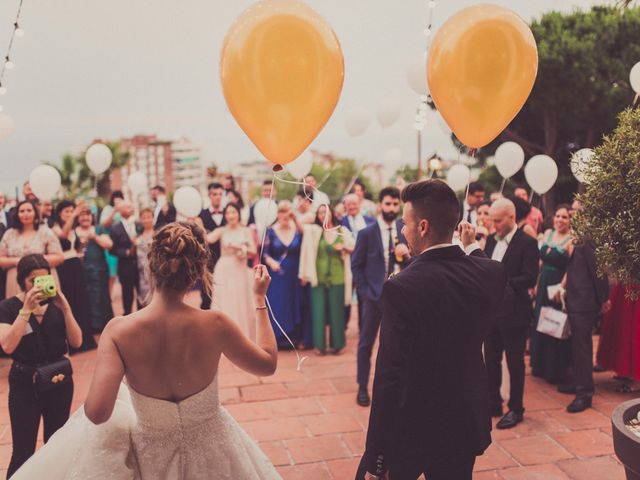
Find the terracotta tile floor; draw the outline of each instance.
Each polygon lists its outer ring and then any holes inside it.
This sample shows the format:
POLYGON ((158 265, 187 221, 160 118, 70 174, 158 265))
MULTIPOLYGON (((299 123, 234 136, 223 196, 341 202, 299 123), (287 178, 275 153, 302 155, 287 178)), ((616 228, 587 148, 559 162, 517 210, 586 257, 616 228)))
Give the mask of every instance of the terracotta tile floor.
MULTIPOLYGON (((259 444, 286 480, 352 479, 364 448, 368 410, 355 404, 355 376, 357 333, 357 322, 352 320, 347 334, 348 345, 342 355, 319 357, 310 352, 301 372, 296 371, 296 358, 292 352, 281 352, 278 369, 273 377, 261 379, 245 373, 224 359, 221 365, 220 394, 223 404, 259 444)), ((631 397, 614 392, 616 384, 611 373, 596 374, 597 390, 593 408, 580 414, 570 415, 563 410, 572 397, 557 393, 553 387, 528 375, 526 382, 525 405, 527 409, 524 422, 510 431, 493 431, 494 442, 485 454, 477 459, 474 478, 479 480, 572 479, 580 480, 601 479, 613 480, 624 479, 623 469, 614 456, 609 417, 616 404, 631 397)), ((0 367, 0 478, 4 478, 11 451, 11 438, 7 407, 7 375, 10 362, 2 358, 0 367)), ((95 351, 73 356, 76 387, 73 406, 75 411, 86 396, 95 362, 95 351)), ((199 300, 193 294, 190 299, 194 304, 199 300)), ((113 306, 120 311, 117 300, 113 306)))

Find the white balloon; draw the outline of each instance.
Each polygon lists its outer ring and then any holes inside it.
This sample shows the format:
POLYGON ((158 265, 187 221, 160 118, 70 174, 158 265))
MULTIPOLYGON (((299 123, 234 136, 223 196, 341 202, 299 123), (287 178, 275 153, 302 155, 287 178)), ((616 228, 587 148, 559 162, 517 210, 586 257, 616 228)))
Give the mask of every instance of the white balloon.
POLYGON ((14 122, 12 117, 4 113, 0 113, 0 141, 8 137, 12 134, 14 127, 14 122))
POLYGON ((173 202, 177 212, 186 217, 193 217, 198 216, 202 209, 203 201, 202 203, 202 198, 198 190, 193 187, 188 186, 179 188, 174 192, 173 202))
POLYGON ((407 69, 407 80, 411 88, 419 95, 427 95, 429 92, 426 73, 426 61, 423 59, 418 59, 407 69))
POLYGON ((51 200, 57 193, 61 185, 61 176, 57 169, 48 165, 40 165, 32 170, 29 177, 29 181, 31 189, 38 199, 45 200, 51 200))
POLYGON ((526 165, 524 171, 526 180, 533 190, 540 195, 542 195, 550 190, 556 182, 558 175, 558 169, 554 160, 550 157, 546 155, 536 155, 529 160, 526 165))
POLYGON ((346 117, 345 126, 348 134, 352 137, 356 137, 363 134, 369 126, 371 119, 370 113, 365 109, 361 107, 355 107, 348 112, 346 117))
POLYGON ((508 178, 512 176, 520 170, 524 164, 525 154, 521 146, 514 142, 505 142, 498 147, 495 153, 495 164, 500 174, 504 178, 508 178))
POLYGON ((399 118, 401 111, 401 106, 399 102, 392 99, 388 99, 383 102, 379 107, 377 111, 377 116, 378 122, 381 127, 385 128, 390 126, 394 124, 399 118))
POLYGON ((399 165, 403 162, 404 158, 404 154, 401 148, 391 148, 386 150, 384 154, 384 163, 388 166, 394 166, 399 165))
POLYGON ((460 191, 466 188, 469 182, 470 178, 470 170, 467 166, 458 164, 450 168, 447 174, 447 182, 450 187, 455 191, 460 191))
POLYGON ((94 174, 100 174, 106 171, 111 164, 113 156, 111 151, 108 146, 102 143, 95 143, 88 148, 85 155, 85 159, 88 166, 94 174))
POLYGON ((594 156, 594 151, 588 147, 583 149, 579 150, 572 155, 570 163, 571 170, 576 179, 581 183, 586 184, 590 183, 587 168, 594 156))
POLYGON ((313 159, 312 155, 308 152, 306 152, 294 161, 284 166, 287 171, 296 179, 301 179, 310 173, 312 167, 313 159))
POLYGON ((147 178, 145 174, 139 171, 129 174, 127 181, 128 186, 134 195, 137 195, 144 192, 147 188, 147 178))
POLYGON ((632 68, 630 72, 630 83, 633 90, 638 94, 640 94, 640 62, 637 62, 632 68))
POLYGON ((264 231, 265 228, 273 224, 277 218, 277 205, 275 201, 270 199, 262 198, 255 203, 253 208, 256 224, 260 233, 264 231))

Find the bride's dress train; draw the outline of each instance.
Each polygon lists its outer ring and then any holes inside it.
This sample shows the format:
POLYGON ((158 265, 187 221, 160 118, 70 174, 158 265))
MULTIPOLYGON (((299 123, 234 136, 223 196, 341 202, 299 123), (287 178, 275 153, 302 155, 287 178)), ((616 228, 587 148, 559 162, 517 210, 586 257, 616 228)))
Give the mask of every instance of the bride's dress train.
POLYGON ((95 479, 186 479, 279 479, 280 477, 271 463, 255 443, 219 403, 216 375, 212 383, 203 390, 177 403, 144 396, 122 383, 112 416, 106 423, 96 426, 88 420, 82 406, 69 420, 35 455, 14 474, 12 480, 44 478, 53 480, 64 479, 90 480, 95 479))

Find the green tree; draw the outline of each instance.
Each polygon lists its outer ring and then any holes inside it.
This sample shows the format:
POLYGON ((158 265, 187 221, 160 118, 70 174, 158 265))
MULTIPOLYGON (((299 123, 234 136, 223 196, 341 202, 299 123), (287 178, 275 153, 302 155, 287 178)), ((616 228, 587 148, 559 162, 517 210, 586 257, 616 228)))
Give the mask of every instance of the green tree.
POLYGON ((61 176, 61 182, 64 194, 67 198, 75 198, 81 196, 94 196, 97 188, 98 196, 98 203, 102 206, 108 198, 111 192, 109 176, 112 171, 123 166, 128 162, 129 156, 128 152, 121 151, 119 142, 108 142, 107 145, 112 152, 113 156, 112 164, 106 172, 97 176, 88 168, 84 155, 75 155, 68 153, 64 154, 59 164, 45 162, 58 170, 61 176))
POLYGON ((395 176, 399 176, 407 182, 414 182, 418 180, 418 169, 409 165, 404 165, 404 166, 395 171, 395 176))
MULTIPOLYGON (((589 181, 585 193, 578 197, 583 204, 583 209, 573 221, 574 227, 582 239, 591 238, 596 245, 596 255, 600 269, 611 273, 619 280, 627 284, 640 285, 640 197, 640 108, 625 110, 620 116, 620 123, 613 135, 606 137, 603 144, 595 150, 595 155, 587 170, 589 181)), ((633 292, 636 297, 639 293, 637 289, 633 292)))
MULTIPOLYGON (((572 151, 598 145, 604 136, 614 130, 617 115, 633 101, 634 94, 628 82, 629 72, 640 56, 640 7, 622 9, 611 6, 595 6, 589 11, 575 11, 571 13, 549 12, 530 25, 538 45, 539 59, 538 77, 530 97, 521 111, 505 131, 491 144, 483 148, 478 154, 481 163, 486 156, 492 155, 499 144, 510 140, 518 142, 529 156, 545 153, 555 159, 559 168, 560 180, 544 200, 548 207, 559 201, 569 201, 578 186, 570 173, 569 161, 572 151)), ((517 182, 525 182, 521 171, 513 180, 517 182)))

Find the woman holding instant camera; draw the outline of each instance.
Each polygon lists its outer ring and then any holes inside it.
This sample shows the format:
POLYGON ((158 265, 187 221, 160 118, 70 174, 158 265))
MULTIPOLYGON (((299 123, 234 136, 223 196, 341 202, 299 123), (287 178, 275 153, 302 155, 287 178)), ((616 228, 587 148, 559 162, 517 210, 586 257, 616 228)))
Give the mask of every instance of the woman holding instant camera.
POLYGON ((13 442, 13 451, 7 474, 7 479, 34 453, 41 416, 44 421, 44 443, 63 425, 69 417, 73 393, 73 385, 71 364, 65 355, 69 347, 78 348, 82 342, 82 332, 74 317, 68 302, 51 275, 51 268, 42 254, 31 254, 21 258, 17 265, 17 282, 23 292, 0 302, 0 346, 14 360, 9 374, 9 411, 13 442))

